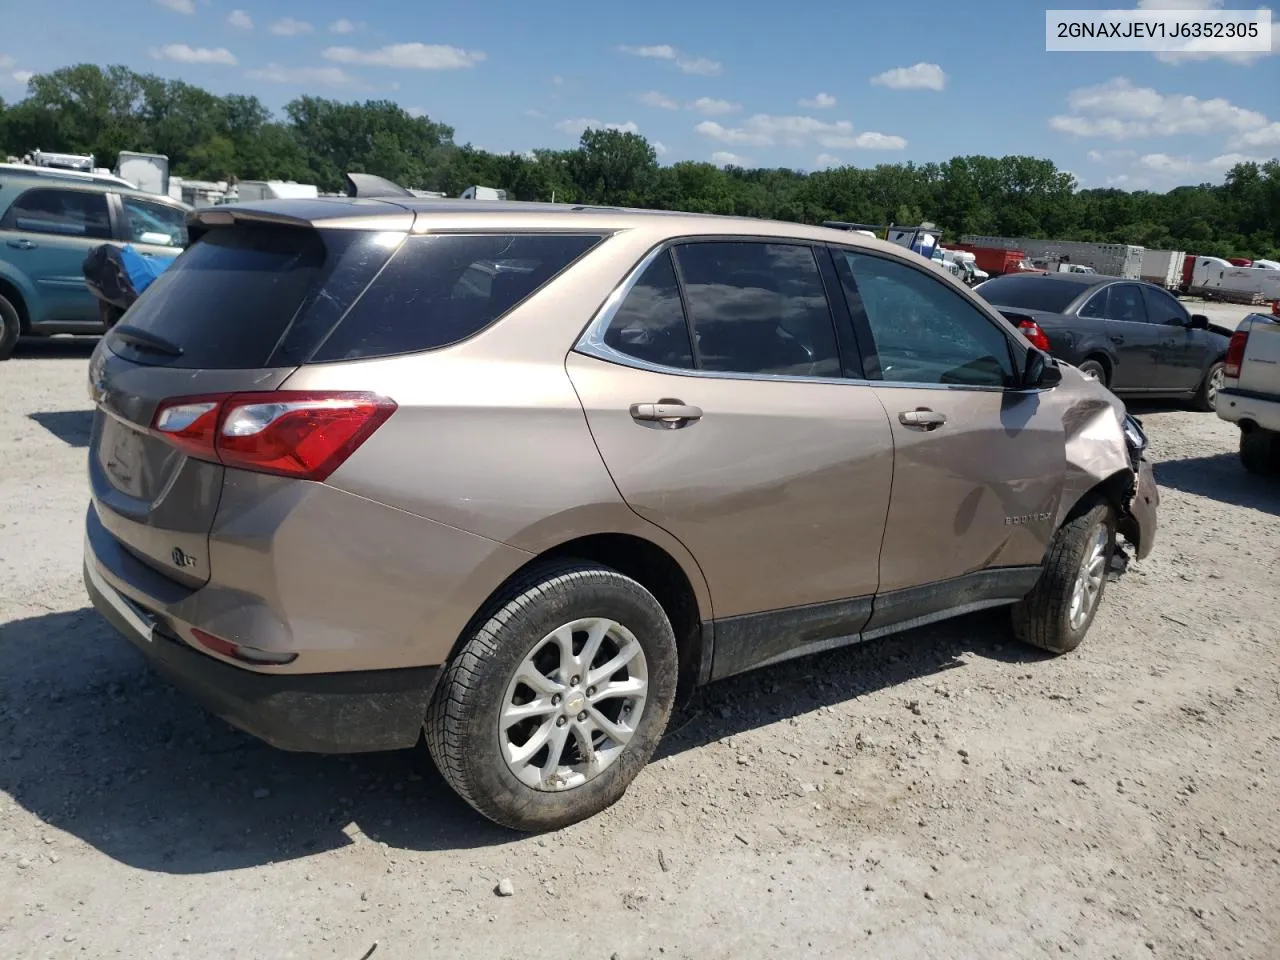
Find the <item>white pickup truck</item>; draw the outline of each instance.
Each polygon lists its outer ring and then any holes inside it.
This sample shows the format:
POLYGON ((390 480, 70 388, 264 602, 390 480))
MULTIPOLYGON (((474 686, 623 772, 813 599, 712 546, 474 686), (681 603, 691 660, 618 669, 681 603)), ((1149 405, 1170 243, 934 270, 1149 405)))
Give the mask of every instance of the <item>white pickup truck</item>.
POLYGON ((1246 316, 1232 337, 1226 353, 1223 383, 1217 394, 1215 406, 1219 418, 1238 424, 1241 430, 1240 457, 1245 469, 1258 474, 1280 474, 1280 321, 1257 313, 1246 316))

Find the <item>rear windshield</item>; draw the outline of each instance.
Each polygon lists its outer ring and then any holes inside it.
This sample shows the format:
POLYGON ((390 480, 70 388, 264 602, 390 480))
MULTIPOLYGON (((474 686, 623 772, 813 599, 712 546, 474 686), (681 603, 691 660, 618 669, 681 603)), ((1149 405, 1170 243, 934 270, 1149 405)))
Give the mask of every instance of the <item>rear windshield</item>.
POLYGON ((1060 313, 1087 288, 1083 285, 1039 276, 1005 276, 987 280, 974 290, 992 305, 1060 313))
POLYGON ((149 348, 140 339, 109 336, 111 350, 136 362, 186 368, 221 369, 293 366, 307 362, 393 355, 448 345, 482 330, 569 265, 601 237, 520 234, 411 237, 396 245, 403 235, 244 224, 211 229, 178 258, 143 294, 121 322, 181 350, 180 356, 149 348))

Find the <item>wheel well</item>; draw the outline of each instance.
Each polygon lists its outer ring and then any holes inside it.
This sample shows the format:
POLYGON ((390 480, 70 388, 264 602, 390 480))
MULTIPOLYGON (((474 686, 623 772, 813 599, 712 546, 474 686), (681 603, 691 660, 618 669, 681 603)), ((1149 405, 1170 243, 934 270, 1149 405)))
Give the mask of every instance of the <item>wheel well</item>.
POLYGON ((1063 520, 1064 524, 1087 512, 1098 500, 1103 500, 1111 504, 1116 510, 1118 516, 1123 517, 1126 511, 1126 503, 1134 483, 1132 470, 1120 470, 1098 483, 1079 498, 1063 520))
POLYGON ((1108 382, 1113 372, 1113 367, 1109 357, 1105 353, 1093 352, 1084 357, 1084 361, 1092 360, 1099 363, 1103 367, 1108 382))
POLYGON ((19 290, 10 282, 0 277, 0 294, 12 304, 17 312, 19 317, 21 329, 25 334, 29 329, 29 316, 25 302, 19 290))
POLYGON ((451 656, 467 641, 481 617, 487 616, 494 601, 514 581, 526 576, 531 567, 552 560, 579 560, 595 562, 633 579, 649 590, 662 607, 671 623, 676 640, 680 667, 680 677, 677 695, 683 701, 696 685, 702 658, 702 624, 696 595, 688 578, 678 562, 662 548, 645 539, 630 534, 597 534, 568 541, 546 551, 529 561, 499 585, 477 612, 456 642, 451 656))

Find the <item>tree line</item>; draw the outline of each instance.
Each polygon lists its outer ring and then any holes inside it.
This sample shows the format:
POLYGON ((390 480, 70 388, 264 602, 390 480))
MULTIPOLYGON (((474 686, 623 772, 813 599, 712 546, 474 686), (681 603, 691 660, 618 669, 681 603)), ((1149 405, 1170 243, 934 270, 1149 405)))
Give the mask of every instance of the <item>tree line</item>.
POLYGON ((849 166, 808 172, 783 168, 742 169, 689 161, 660 166, 653 146, 640 135, 612 130, 586 130, 576 148, 535 150, 527 154, 497 154, 454 142, 454 128, 425 116, 413 116, 391 100, 347 102, 310 96, 296 98, 276 117, 256 96, 218 96, 194 85, 118 67, 82 64, 31 77, 26 98, 8 105, 0 98, 0 149, 19 155, 33 149, 94 154, 101 166, 111 166, 122 149, 167 154, 173 174, 196 179, 289 179, 317 184, 322 191, 341 191, 346 171, 374 173, 409 187, 442 191, 453 197, 472 184, 506 188, 511 199, 618 205, 759 217, 814 223, 832 219, 874 224, 935 222, 953 242, 966 232, 1125 243, 1211 255, 1280 258, 1280 160, 1236 164, 1221 183, 1182 186, 1165 193, 1080 188, 1075 178, 1049 160, 1025 156, 964 156, 940 163, 886 163, 867 168, 849 166))

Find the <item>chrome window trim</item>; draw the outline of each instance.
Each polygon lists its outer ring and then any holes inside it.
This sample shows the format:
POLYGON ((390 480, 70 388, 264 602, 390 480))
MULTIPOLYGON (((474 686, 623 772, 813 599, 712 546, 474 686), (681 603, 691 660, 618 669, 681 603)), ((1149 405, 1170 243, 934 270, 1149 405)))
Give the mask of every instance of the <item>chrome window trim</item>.
POLYGON ((764 242, 815 247, 825 245, 819 241, 809 241, 802 238, 742 236, 697 235, 666 239, 649 251, 628 273, 609 295, 590 321, 574 346, 572 352, 634 369, 665 375, 705 379, 887 387, 898 389, 958 390, 971 392, 1008 393, 1041 392, 1019 388, 972 385, 901 382, 845 377, 814 377, 795 375, 715 371, 670 367, 639 359, 609 346, 604 339, 604 335, 621 305, 644 273, 657 259, 681 243, 710 241, 745 242, 764 242))

